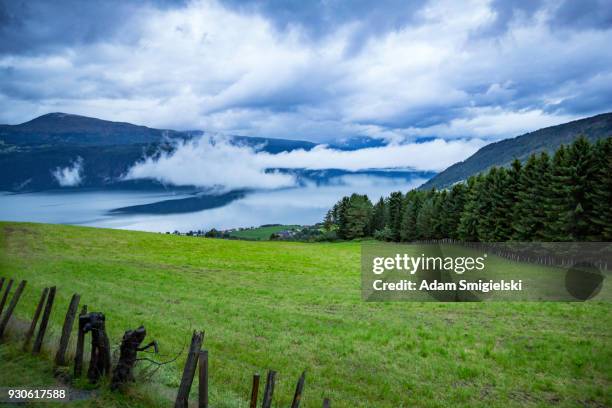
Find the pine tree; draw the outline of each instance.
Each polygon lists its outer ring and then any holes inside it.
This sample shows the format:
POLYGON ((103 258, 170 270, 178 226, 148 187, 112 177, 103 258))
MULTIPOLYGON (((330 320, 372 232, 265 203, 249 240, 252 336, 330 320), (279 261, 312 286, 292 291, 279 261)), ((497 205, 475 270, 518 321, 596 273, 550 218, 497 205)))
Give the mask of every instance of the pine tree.
POLYGON ((473 176, 468 179, 466 200, 464 209, 461 215, 458 231, 458 235, 459 239, 468 242, 474 242, 478 241, 479 206, 478 200, 480 196, 480 191, 483 184, 481 175, 473 176))
POLYGON ((568 149, 562 144, 554 155, 552 161, 551 167, 550 186, 546 204, 547 220, 545 232, 546 240, 554 242, 561 242, 571 240, 571 235, 569 229, 572 206, 572 202, 569 192, 569 186, 571 174, 568 159, 568 149))
POLYGON ((494 187, 494 182, 497 177, 498 169, 499 168, 493 167, 482 178, 481 184, 477 190, 476 203, 474 207, 474 211, 478 216, 476 226, 478 241, 487 242, 494 242, 493 236, 495 228, 495 221, 493 210, 494 204, 492 194, 494 187))
POLYGON ((390 194, 388 202, 389 214, 389 221, 388 225, 392 233, 393 241, 399 241, 401 237, 401 227, 403 211, 403 196, 401 192, 394 192, 390 194))
POLYGON ((421 206, 417 216, 416 223, 418 234, 418 239, 424 240, 428 240, 434 238, 434 195, 430 194, 425 200, 421 206))
POLYGON ((488 239, 489 242, 501 242, 506 241, 512 236, 512 219, 508 216, 513 212, 514 202, 513 192, 510 186, 512 182, 510 172, 504 168, 500 168, 492 175, 491 189, 489 193, 491 204, 492 229, 488 239))
POLYGON ((590 222, 593 226, 593 232, 591 239, 608 242, 612 241, 612 137, 606 139, 602 139, 597 142, 593 148, 593 158, 596 168, 591 185, 593 189, 586 195, 592 204, 592 211, 590 215, 590 222))
POLYGON ((331 209, 327 211, 324 221, 323 225, 324 229, 328 232, 332 230, 334 224, 333 215, 333 209, 331 209))
POLYGON ((352 194, 348 201, 348 204, 346 208, 346 229, 344 232, 344 239, 350 239, 361 238, 370 235, 371 229, 371 222, 373 206, 369 199, 366 195, 352 194))
POLYGON ((418 239, 419 235, 417 228, 417 218, 421 203, 420 193, 415 190, 412 190, 407 194, 401 228, 400 236, 402 241, 406 241, 409 242, 418 239))
POLYGON ((338 228, 337 234, 340 239, 347 239, 348 235, 349 235, 348 230, 348 223, 349 223, 347 211, 350 203, 349 197, 343 197, 337 206, 336 211, 337 215, 336 216, 338 228))
POLYGON ((374 205, 372 219, 371 223, 372 233, 383 230, 385 226, 385 202, 382 196, 378 202, 374 205))
POLYGON ((595 230, 590 223, 593 213, 592 202, 588 199, 587 194, 591 187, 592 180, 595 176, 595 167, 590 144, 586 138, 580 137, 573 142, 568 151, 568 156, 569 176, 567 185, 569 197, 568 208, 569 208, 568 223, 569 234, 572 241, 583 241, 588 239, 594 234, 595 230))
POLYGON ((467 189, 465 184, 461 183, 453 186, 448 195, 443 205, 444 218, 443 225, 443 237, 455 239, 459 239, 459 235, 458 230, 463 210, 465 205, 467 193, 467 189))
POLYGON ((519 183, 520 191, 518 198, 515 225, 515 232, 514 239, 521 241, 542 241, 546 240, 546 232, 547 214, 546 209, 547 195, 549 192, 549 183, 551 172, 549 155, 543 151, 539 156, 531 155, 522 171, 519 183))

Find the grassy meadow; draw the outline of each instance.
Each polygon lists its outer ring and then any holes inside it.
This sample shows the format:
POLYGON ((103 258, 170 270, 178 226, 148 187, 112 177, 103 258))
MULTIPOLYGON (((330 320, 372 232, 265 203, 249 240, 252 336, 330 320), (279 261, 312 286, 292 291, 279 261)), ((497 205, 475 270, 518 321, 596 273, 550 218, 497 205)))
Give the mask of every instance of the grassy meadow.
MULTIPOLYGON (((209 349, 211 406, 217 407, 247 407, 252 373, 278 370, 274 407, 289 406, 296 382, 302 370, 308 371, 302 407, 320 407, 323 397, 330 397, 333 407, 405 407, 612 406, 612 303, 500 303, 370 303, 361 301, 360 281, 360 244, 355 242, 310 244, 293 242, 262 242, 236 241, 42 224, 0 223, 0 276, 29 280, 16 314, 22 320, 30 319, 42 288, 57 284, 58 292, 51 327, 58 334, 71 294, 78 291, 91 311, 103 311, 107 317, 107 326, 113 347, 117 346, 124 330, 145 324, 150 338, 158 340, 163 359, 169 359, 186 346, 194 329, 205 330, 205 348, 209 349)), ((184 356, 175 363, 162 366, 146 389, 155 404, 165 404, 176 395, 184 356)), ((1 351, 0 371, 6 372, 18 354, 1 351)))

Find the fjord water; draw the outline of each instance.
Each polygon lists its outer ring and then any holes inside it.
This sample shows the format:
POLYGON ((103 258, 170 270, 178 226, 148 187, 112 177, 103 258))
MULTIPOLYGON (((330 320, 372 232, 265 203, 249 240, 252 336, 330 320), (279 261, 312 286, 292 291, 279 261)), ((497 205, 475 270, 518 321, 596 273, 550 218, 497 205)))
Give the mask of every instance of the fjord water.
POLYGON ((256 226, 273 223, 310 225, 321 221, 329 208, 343 196, 354 193, 367 194, 372 201, 397 190, 406 191, 422 183, 424 179, 391 178, 355 175, 340 177, 324 185, 309 183, 293 188, 252 192, 224 206, 190 213, 154 215, 145 214, 131 215, 111 213, 113 209, 135 205, 147 204, 165 200, 186 198, 191 196, 185 193, 150 191, 80 191, 58 190, 42 192, 16 194, 12 193, 0 193, 0 221, 24 221, 67 224, 157 232, 217 229, 256 226))

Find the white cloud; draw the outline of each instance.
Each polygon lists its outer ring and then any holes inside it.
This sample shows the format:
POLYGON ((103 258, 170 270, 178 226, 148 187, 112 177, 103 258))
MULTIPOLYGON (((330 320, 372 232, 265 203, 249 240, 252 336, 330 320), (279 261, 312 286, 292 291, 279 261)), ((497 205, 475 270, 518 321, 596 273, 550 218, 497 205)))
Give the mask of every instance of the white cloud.
POLYGON ((149 157, 131 167, 123 178, 127 180, 148 178, 175 185, 192 185, 220 190, 226 190, 247 188, 264 189, 275 189, 294 186, 297 181, 294 176, 270 170, 268 169, 340 169, 352 171, 372 169, 388 169, 397 168, 421 171, 440 171, 458 161, 465 159, 485 144, 479 139, 446 141, 439 139, 421 143, 394 145, 350 151, 336 150, 323 145, 318 146, 308 151, 301 149, 273 154, 245 146, 233 145, 223 138, 211 138, 203 137, 196 140, 180 143, 172 153, 164 153, 158 158, 149 157))
POLYGON ((193 185, 222 191, 236 189, 252 188, 261 189, 273 189, 292 186, 297 182, 293 176, 276 172, 266 172, 266 168, 252 159, 258 155, 252 147, 233 145, 223 138, 208 138, 204 137, 196 140, 180 143, 172 153, 164 153, 158 158, 149 157, 130 168, 123 179, 128 180, 147 178, 158 180, 163 183, 178 185, 193 185))
POLYGON ((77 157, 70 165, 63 168, 59 167, 51 171, 53 176, 61 187, 73 187, 77 186, 81 183, 83 179, 82 175, 83 167, 83 160, 81 157, 77 157))
POLYGON ((290 25, 281 32, 263 15, 230 9, 213 0, 193 0, 178 8, 146 8, 128 21, 130 41, 118 41, 115 37, 68 46, 53 53, 11 55, 0 58, 3 90, 0 94, 1 119, 13 123, 30 119, 34 114, 62 111, 165 128, 202 129, 212 132, 325 141, 363 134, 384 138, 425 134, 448 138, 460 137, 503 138, 545 124, 612 109, 610 97, 578 113, 556 113, 555 104, 568 98, 580 99, 603 92, 596 87, 583 86, 596 75, 604 77, 612 73, 612 53, 609 46, 610 30, 554 30, 550 23, 554 5, 547 6, 532 19, 514 19, 500 36, 478 36, 497 22, 493 3, 484 0, 428 2, 413 20, 388 31, 365 37, 359 47, 354 47, 355 35, 361 27, 357 22, 341 24, 317 40, 309 40, 299 25, 290 25))

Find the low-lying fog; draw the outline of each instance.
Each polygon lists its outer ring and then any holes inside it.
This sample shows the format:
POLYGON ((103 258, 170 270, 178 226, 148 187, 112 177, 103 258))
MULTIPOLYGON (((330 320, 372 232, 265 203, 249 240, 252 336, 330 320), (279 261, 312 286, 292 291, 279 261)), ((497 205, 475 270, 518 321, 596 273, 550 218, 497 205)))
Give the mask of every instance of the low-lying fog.
POLYGON ((372 201, 393 191, 406 191, 419 185, 426 180, 419 178, 394 178, 363 175, 347 175, 331 179, 325 186, 309 183, 304 186, 282 189, 253 192, 222 207, 184 214, 150 215, 132 215, 110 214, 109 211, 116 208, 189 197, 184 193, 133 191, 60 191, 16 194, 0 193, 0 220, 41 222, 83 225, 101 227, 161 232, 178 230, 182 232, 201 229, 206 230, 211 228, 224 229, 253 226, 272 223, 289 224, 313 224, 322 220, 327 210, 342 196, 354 193, 367 194, 372 201))

